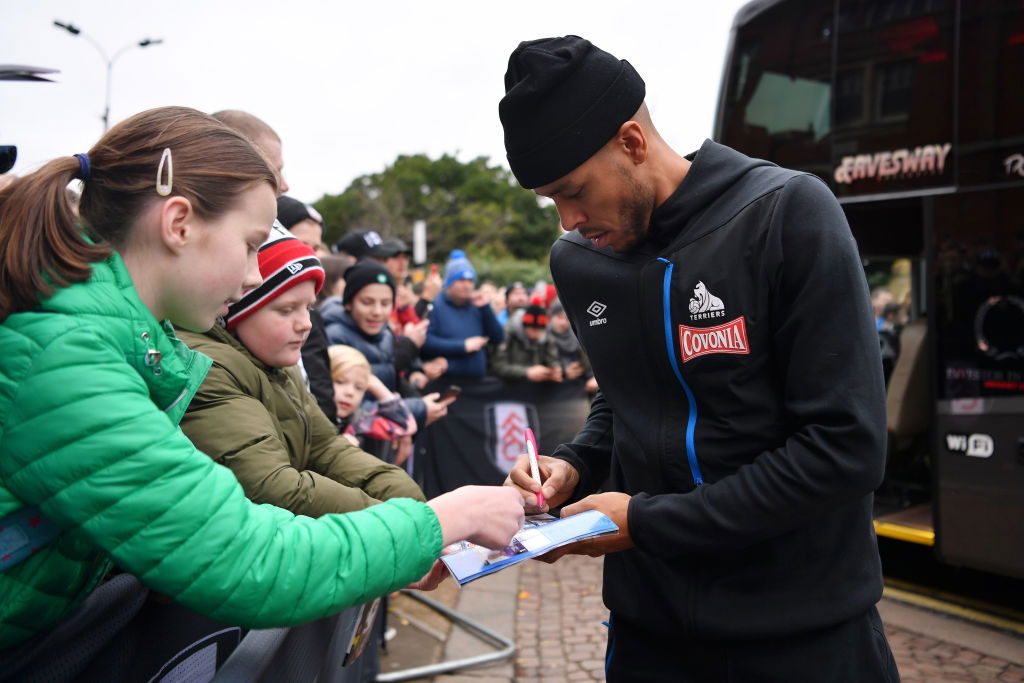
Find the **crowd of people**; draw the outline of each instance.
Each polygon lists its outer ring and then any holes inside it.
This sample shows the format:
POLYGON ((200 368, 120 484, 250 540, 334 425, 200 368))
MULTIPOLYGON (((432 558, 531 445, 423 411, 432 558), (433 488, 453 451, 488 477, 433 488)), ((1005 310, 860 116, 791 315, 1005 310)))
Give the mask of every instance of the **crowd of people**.
MULTIPOLYGON (((883 583, 870 507, 885 464, 885 385, 872 306, 861 262, 842 209, 824 183, 709 141, 681 156, 659 135, 646 104, 646 85, 634 67, 576 35, 522 42, 510 56, 499 113, 511 171, 521 186, 553 200, 565 233, 551 249, 552 288, 479 282, 470 256, 457 249, 413 287, 405 243, 370 230, 352 231, 327 250, 317 211, 287 195, 281 139, 251 113, 163 107, 135 115, 111 129, 89 151, 57 159, 0 189, 0 541, 0 679, 45 680, 52 654, 68 651, 71 636, 89 633, 75 659, 86 668, 121 631, 104 610, 102 630, 89 621, 90 607, 134 583, 216 622, 259 628, 305 623, 408 587, 434 588, 443 577, 442 548, 460 541, 503 548, 531 513, 601 511, 617 525, 618 533, 559 547, 544 559, 575 553, 604 558, 608 680, 763 680, 894 681, 900 678, 876 608, 883 583), (412 440, 447 413, 455 395, 431 388, 491 374, 518 382, 576 382, 595 393, 580 433, 533 463, 521 456, 503 486, 462 486, 428 501, 406 470, 412 440), (74 178, 83 184, 76 205, 66 192, 74 178)), ((147 603, 135 602, 115 615, 125 624, 147 603)))
MULTIPOLYGON (((390 271, 374 261, 324 265, 306 242, 317 242, 316 212, 288 213, 296 205, 279 196, 285 187, 280 141, 268 126, 242 111, 209 115, 185 107, 163 107, 137 114, 111 129, 87 152, 55 160, 0 190, 0 337, 7 350, 0 362, 0 519, 5 533, 0 569, 0 662, 6 676, 28 680, 51 664, 51 656, 94 628, 89 607, 125 589, 125 578, 221 624, 255 628, 305 623, 408 586, 432 589, 444 575, 441 548, 461 540, 502 548, 523 525, 521 495, 507 487, 466 486, 426 501, 417 484, 396 463, 402 456, 379 458, 356 445, 363 438, 395 443, 446 412, 436 394, 393 401, 400 380, 415 384, 415 372, 400 374, 393 365, 403 338, 426 335, 425 323, 413 323, 399 336, 390 331, 396 285, 390 271), (324 305, 340 300, 340 319, 312 316, 321 293, 324 305), (310 392, 314 377, 330 383, 331 396, 319 404, 310 392), (371 419, 361 420, 364 390, 375 397, 371 419), (66 187, 77 178, 82 190, 71 202, 66 187), (342 339, 364 352, 342 352, 342 339), (349 337, 332 336, 347 324, 349 337), (278 214, 293 230, 274 224, 278 214)), ((94 637, 74 656, 85 665, 119 632, 102 612, 107 638, 94 637)), ((420 362, 414 353, 407 367, 435 375, 445 371, 444 362, 420 362)), ((126 622, 149 602, 117 612, 126 622)))
POLYGON ((58 625, 82 609, 82 599, 113 583, 103 577, 131 575, 203 615, 245 626, 280 626, 304 621, 407 585, 430 589, 445 575, 437 558, 443 544, 466 539, 501 547, 519 526, 524 508, 512 488, 464 487, 428 502, 410 475, 414 438, 445 414, 456 397, 425 389, 493 374, 508 381, 555 382, 580 380, 581 390, 597 391, 591 372, 551 286, 479 282, 470 258, 458 249, 413 284, 406 242, 367 230, 350 231, 329 248, 324 243, 324 221, 313 206, 286 194, 282 141, 271 127, 251 113, 231 110, 210 114, 171 106, 141 113, 114 128, 89 152, 58 160, 23 178, 9 177, 0 197, 4 263, 0 335, 11 344, 3 366, 3 496, 0 517, 10 527, 25 510, 54 536, 30 535, 31 554, 6 553, 0 581, 0 652, 12 647, 22 673, 32 670, 33 653, 61 645, 58 625), (227 548, 197 565, 215 580, 199 582, 185 557, 154 563, 166 546, 227 548), (64 381, 74 390, 32 403, 29 413, 13 408, 34 384, 64 381), (287 575, 315 577, 322 587, 297 601, 300 582, 285 581, 277 567, 284 550, 307 559, 290 565, 287 575), (45 439, 32 439, 33 422, 59 412, 66 427, 45 439), (202 491, 209 501, 200 509, 174 505, 189 491, 202 491), (298 517, 271 514, 245 505, 241 495, 253 503, 271 505, 298 517), (91 395, 111 408, 106 418, 91 410, 91 395), (236 539, 247 539, 263 553, 251 555, 236 539), (406 550, 399 554, 382 546, 390 537, 406 550), (201 523, 212 515, 222 522, 212 529, 201 523), (278 609, 290 596, 302 605, 278 609), (239 589, 261 600, 234 598, 239 589), (113 505, 122 514, 100 514, 113 505))
POLYGON ((401 238, 384 239, 374 230, 354 230, 341 237, 330 249, 322 242, 323 220, 313 207, 284 195, 278 199, 278 221, 316 253, 325 273, 322 291, 330 291, 312 304, 311 329, 302 349, 301 366, 310 389, 329 418, 337 422, 367 450, 396 465, 407 464, 415 434, 446 415, 448 407, 457 399, 424 388, 454 385, 492 375, 508 382, 580 382, 581 393, 594 394, 598 385, 552 285, 540 279, 530 290, 520 281, 501 286, 488 279, 479 279, 470 258, 463 250, 453 250, 442 268, 435 266, 420 274, 418 283, 410 271, 410 249, 401 238), (354 408, 344 391, 352 387, 323 356, 358 353, 370 370, 360 401, 354 408), (297 233, 290 227, 304 221, 315 227, 297 233))

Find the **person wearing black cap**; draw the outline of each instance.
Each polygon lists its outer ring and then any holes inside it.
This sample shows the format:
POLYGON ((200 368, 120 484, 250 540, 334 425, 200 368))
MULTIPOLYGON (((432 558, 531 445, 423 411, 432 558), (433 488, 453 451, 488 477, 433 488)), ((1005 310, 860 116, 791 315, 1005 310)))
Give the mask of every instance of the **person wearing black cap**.
MULTIPOLYGON (((753 159, 709 140, 684 158, 659 135, 645 104, 646 85, 633 66, 575 35, 523 42, 511 53, 499 110, 509 165, 519 184, 553 200, 565 233, 551 249, 550 266, 559 296, 587 354, 600 387, 581 433, 542 459, 543 497, 565 515, 598 508, 619 524, 620 534, 555 550, 605 556, 604 599, 611 612, 607 664, 608 681, 673 680, 885 681, 899 678, 875 605, 882 593, 882 575, 872 520, 872 491, 881 483, 885 459, 885 390, 866 280, 842 207, 820 179, 753 159)), ((529 513, 539 510, 526 456, 517 463, 506 483, 519 488, 529 513)))
POLYGON ((332 251, 337 252, 342 251, 352 256, 357 260, 361 260, 369 255, 369 251, 384 242, 377 232, 373 230, 357 230, 344 234, 334 245, 332 251))
POLYGON ((391 319, 393 325, 397 331, 404 332, 407 324, 419 324, 422 318, 417 314, 415 305, 418 300, 409 283, 409 264, 410 250, 403 240, 395 238, 390 238, 368 249, 367 256, 385 265, 392 275, 396 283, 396 295, 395 306, 391 319))
POLYGON ((412 252, 403 240, 395 238, 384 239, 380 244, 371 247, 367 252, 368 256, 385 264, 392 273, 397 282, 403 282, 408 275, 409 265, 409 258, 412 252))
POLYGON ((283 195, 278 198, 278 221, 296 237, 315 251, 319 251, 323 246, 322 242, 323 232, 323 219, 320 213, 312 206, 289 196, 283 195))

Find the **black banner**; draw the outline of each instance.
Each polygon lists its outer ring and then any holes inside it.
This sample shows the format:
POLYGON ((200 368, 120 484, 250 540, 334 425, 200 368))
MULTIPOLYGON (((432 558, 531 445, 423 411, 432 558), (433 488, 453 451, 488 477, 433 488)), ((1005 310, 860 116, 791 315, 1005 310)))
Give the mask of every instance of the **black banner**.
MULTIPOLYGON (((492 376, 476 380, 457 380, 462 391, 458 399, 449 407, 447 416, 431 425, 417 437, 414 475, 428 499, 464 485, 500 485, 518 457, 525 452, 525 428, 532 428, 537 438, 541 455, 549 453, 558 445, 571 440, 583 425, 589 410, 589 397, 584 390, 582 381, 558 383, 505 382, 492 376)), ((440 383, 435 387, 428 387, 428 391, 440 391, 448 383, 440 383)))

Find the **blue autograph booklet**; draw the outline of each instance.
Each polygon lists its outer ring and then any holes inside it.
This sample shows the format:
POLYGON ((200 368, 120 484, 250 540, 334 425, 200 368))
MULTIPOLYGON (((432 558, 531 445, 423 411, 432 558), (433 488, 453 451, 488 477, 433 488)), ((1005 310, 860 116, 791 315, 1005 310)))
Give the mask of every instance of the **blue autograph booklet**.
POLYGON ((521 531, 516 534, 509 545, 502 549, 492 550, 466 542, 457 545, 458 551, 440 557, 460 586, 530 558, 541 555, 557 547, 581 540, 617 533, 619 527, 604 514, 596 510, 590 510, 565 518, 556 518, 547 514, 528 516, 521 531))

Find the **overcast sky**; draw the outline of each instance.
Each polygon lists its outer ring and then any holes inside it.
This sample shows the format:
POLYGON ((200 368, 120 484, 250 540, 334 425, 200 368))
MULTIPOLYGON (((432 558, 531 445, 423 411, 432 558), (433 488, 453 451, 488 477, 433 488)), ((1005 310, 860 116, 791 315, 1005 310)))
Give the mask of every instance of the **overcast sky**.
POLYGON ((306 201, 343 191, 356 176, 381 171, 400 154, 455 155, 463 161, 482 156, 506 166, 497 108, 509 53, 523 40, 575 33, 634 65, 646 81, 649 107, 661 134, 682 153, 694 150, 710 133, 731 21, 745 0, 560 0, 501 2, 450 0, 373 0, 365 2, 230 0, 91 0, 0 0, 0 64, 24 64, 59 69, 55 83, 0 82, 0 144, 17 144, 20 156, 13 172, 24 173, 50 158, 87 150, 101 136, 107 65, 91 43, 53 26, 54 19, 79 26, 110 54, 145 38, 163 39, 163 45, 126 50, 113 65, 111 124, 139 111, 161 105, 184 105, 210 112, 226 108, 249 110, 273 126, 282 137, 290 194, 306 201))

